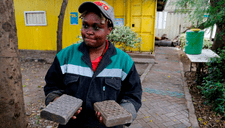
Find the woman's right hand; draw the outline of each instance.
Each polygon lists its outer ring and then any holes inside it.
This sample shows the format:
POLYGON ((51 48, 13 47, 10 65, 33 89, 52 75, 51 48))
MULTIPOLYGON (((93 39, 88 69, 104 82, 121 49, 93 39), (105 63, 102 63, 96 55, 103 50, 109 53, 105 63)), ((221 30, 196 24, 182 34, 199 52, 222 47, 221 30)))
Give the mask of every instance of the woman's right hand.
POLYGON ((74 115, 73 117, 72 115, 72 119, 76 119, 76 116, 81 112, 82 108, 81 106, 74 115))

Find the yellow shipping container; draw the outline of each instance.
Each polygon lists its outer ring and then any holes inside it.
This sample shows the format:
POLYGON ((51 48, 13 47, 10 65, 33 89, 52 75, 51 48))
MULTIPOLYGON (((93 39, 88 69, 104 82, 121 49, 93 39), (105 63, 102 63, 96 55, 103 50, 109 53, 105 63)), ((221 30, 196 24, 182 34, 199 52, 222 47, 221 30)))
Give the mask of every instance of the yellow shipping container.
MULTIPOLYGON (((16 20, 18 39, 18 43, 19 49, 34 50, 56 50, 57 44, 56 46, 57 34, 58 16, 61 8, 62 0, 14 0, 14 3, 16 20)), ((154 50, 155 22, 155 18, 157 5, 156 4, 156 0, 106 0, 107 3, 113 6, 115 14, 116 20, 116 24, 122 24, 130 27, 142 37, 143 43, 140 49, 135 49, 132 51, 153 52, 154 50)), ((81 3, 86 2, 83 0, 69 0, 66 10, 63 27, 63 48, 64 48, 80 40, 77 38, 80 33, 81 26, 82 24, 79 18, 78 8, 81 3)))

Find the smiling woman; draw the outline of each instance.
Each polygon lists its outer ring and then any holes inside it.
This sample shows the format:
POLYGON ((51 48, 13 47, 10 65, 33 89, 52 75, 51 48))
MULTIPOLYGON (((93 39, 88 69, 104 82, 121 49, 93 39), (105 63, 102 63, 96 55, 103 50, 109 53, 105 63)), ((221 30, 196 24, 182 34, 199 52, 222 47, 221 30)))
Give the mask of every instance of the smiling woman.
MULTIPOLYGON (((81 14, 82 23, 81 34, 84 41, 78 44, 74 44, 64 49, 58 53, 52 65, 48 71, 45 78, 46 82, 44 89, 46 97, 46 104, 47 104, 63 94, 67 94, 83 100, 82 108, 77 111, 69 122, 65 125, 59 125, 59 128, 70 128, 74 127, 83 128, 91 127, 107 128, 103 123, 103 119, 100 112, 95 112, 93 106, 94 102, 100 102, 108 100, 114 100, 129 112, 132 114, 133 120, 136 118, 137 112, 141 106, 141 101, 142 89, 140 79, 134 64, 129 55, 114 46, 111 42, 107 40, 107 35, 109 35, 113 28, 115 19, 113 8, 103 1, 98 1, 96 2, 86 2, 80 5, 79 10, 81 14)), ((122 125, 113 127, 114 128, 124 127, 122 125)), ((124 125, 130 125, 129 123, 124 125)))

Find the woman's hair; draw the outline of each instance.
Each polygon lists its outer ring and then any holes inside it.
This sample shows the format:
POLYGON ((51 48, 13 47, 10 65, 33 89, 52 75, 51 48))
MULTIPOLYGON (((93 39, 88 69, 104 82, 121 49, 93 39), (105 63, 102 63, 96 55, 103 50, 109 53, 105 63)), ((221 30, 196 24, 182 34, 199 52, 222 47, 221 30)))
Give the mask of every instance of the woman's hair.
POLYGON ((87 10, 82 13, 81 14, 79 18, 81 18, 83 20, 86 15, 91 12, 92 12, 96 14, 100 17, 101 21, 101 24, 105 24, 107 21, 108 25, 107 24, 108 28, 112 27, 113 29, 113 26, 112 21, 104 16, 100 10, 96 9, 91 9, 93 10, 87 10))

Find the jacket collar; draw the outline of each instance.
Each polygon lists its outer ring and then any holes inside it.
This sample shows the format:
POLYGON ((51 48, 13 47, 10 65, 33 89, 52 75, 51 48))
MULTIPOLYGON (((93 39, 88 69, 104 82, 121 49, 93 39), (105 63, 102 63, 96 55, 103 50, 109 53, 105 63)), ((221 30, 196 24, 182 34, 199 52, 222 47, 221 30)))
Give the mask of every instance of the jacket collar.
MULTIPOLYGON (((94 71, 94 76, 96 76, 98 74, 111 63, 112 63, 111 57, 117 54, 115 46, 109 41, 109 46, 103 57, 98 66, 95 72, 94 71)), ((92 64, 90 58, 88 49, 85 43, 83 41, 80 46, 78 48, 79 51, 83 53, 83 56, 81 58, 93 71, 92 64)))

